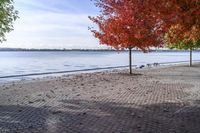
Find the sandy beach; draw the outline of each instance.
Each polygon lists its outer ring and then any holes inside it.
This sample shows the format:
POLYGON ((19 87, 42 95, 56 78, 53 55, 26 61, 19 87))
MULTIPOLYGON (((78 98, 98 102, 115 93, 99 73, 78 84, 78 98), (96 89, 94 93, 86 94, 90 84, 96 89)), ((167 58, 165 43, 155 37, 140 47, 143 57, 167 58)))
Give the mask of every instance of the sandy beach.
POLYGON ((64 76, 15 82, 7 84, 1 84, 0 89, 0 132, 27 133, 32 132, 43 133, 199 133, 200 131, 200 68, 200 64, 195 64, 195 66, 190 68, 188 65, 150 68, 134 70, 134 75, 129 75, 127 70, 119 70, 91 73, 64 76))

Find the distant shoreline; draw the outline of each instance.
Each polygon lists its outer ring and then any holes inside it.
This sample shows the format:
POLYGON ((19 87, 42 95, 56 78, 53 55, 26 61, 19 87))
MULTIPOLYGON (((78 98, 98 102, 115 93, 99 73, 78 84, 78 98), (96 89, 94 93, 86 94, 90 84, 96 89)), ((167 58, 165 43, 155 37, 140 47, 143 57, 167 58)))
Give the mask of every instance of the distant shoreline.
MULTIPOLYGON (((0 48, 0 52, 66 52, 64 51, 69 52, 117 52, 117 50, 111 49, 29 49, 13 48, 0 48)), ((190 50, 165 50, 159 49, 161 50, 151 50, 148 52, 187 52, 190 50)), ((131 50, 137 52, 141 52, 141 50, 139 50, 133 49, 135 50, 131 50)), ((127 52, 127 50, 120 50, 120 52, 127 52)), ((200 50, 193 50, 196 51, 200 51, 200 50)))

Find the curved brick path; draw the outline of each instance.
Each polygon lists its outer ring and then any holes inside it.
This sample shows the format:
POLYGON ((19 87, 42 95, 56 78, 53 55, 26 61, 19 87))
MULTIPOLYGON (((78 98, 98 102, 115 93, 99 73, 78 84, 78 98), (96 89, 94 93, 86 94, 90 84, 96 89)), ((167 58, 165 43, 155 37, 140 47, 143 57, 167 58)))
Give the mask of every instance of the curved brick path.
POLYGON ((101 73, 77 75, 77 76, 70 78, 66 77, 43 81, 35 81, 24 83, 21 82, 2 86, 0 92, 0 98, 1 102, 0 107, 0 132, 27 133, 33 132, 34 133, 97 133, 200 133, 200 109, 197 105, 200 103, 197 96, 196 99, 188 100, 188 97, 194 93, 189 91, 199 86, 200 76, 197 72, 200 67, 189 68, 187 67, 173 67, 171 68, 153 69, 150 71, 141 71, 139 75, 130 76, 122 73, 101 73))

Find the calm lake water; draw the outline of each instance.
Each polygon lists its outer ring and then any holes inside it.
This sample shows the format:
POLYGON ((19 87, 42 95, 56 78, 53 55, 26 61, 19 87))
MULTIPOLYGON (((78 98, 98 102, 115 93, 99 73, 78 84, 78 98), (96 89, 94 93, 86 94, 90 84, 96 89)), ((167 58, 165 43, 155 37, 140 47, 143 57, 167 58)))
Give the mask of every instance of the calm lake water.
MULTIPOLYGON (((13 78, 1 78, 5 76, 15 75, 19 75, 39 73, 54 72, 64 71, 77 70, 88 69, 99 68, 110 67, 123 66, 128 65, 128 52, 103 51, 58 51, 54 52, 0 52, 0 81, 15 79, 13 78)), ((189 61, 189 52, 153 52, 149 53, 133 52, 133 65, 144 65, 150 63, 156 63, 154 62, 161 63, 169 62, 184 61, 189 61)), ((200 54, 197 52, 193 52, 193 60, 200 60, 200 54)), ((19 79, 20 77, 16 77, 19 79)))

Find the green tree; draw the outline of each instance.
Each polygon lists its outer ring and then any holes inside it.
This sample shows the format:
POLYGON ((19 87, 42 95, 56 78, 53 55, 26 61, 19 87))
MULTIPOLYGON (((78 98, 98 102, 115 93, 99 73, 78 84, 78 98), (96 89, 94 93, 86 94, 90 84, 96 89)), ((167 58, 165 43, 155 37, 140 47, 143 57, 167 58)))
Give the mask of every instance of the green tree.
POLYGON ((190 68, 192 65, 192 51, 196 49, 200 48, 200 37, 194 42, 195 41, 186 40, 188 41, 184 40, 178 41, 175 43, 167 43, 167 47, 171 49, 176 49, 185 50, 189 50, 190 52, 190 68))
POLYGON ((13 30, 13 23, 18 17, 18 11, 16 10, 15 9, 13 5, 13 0, 0 0, 0 43, 1 43, 6 40, 5 38, 5 34, 8 33, 13 30))

